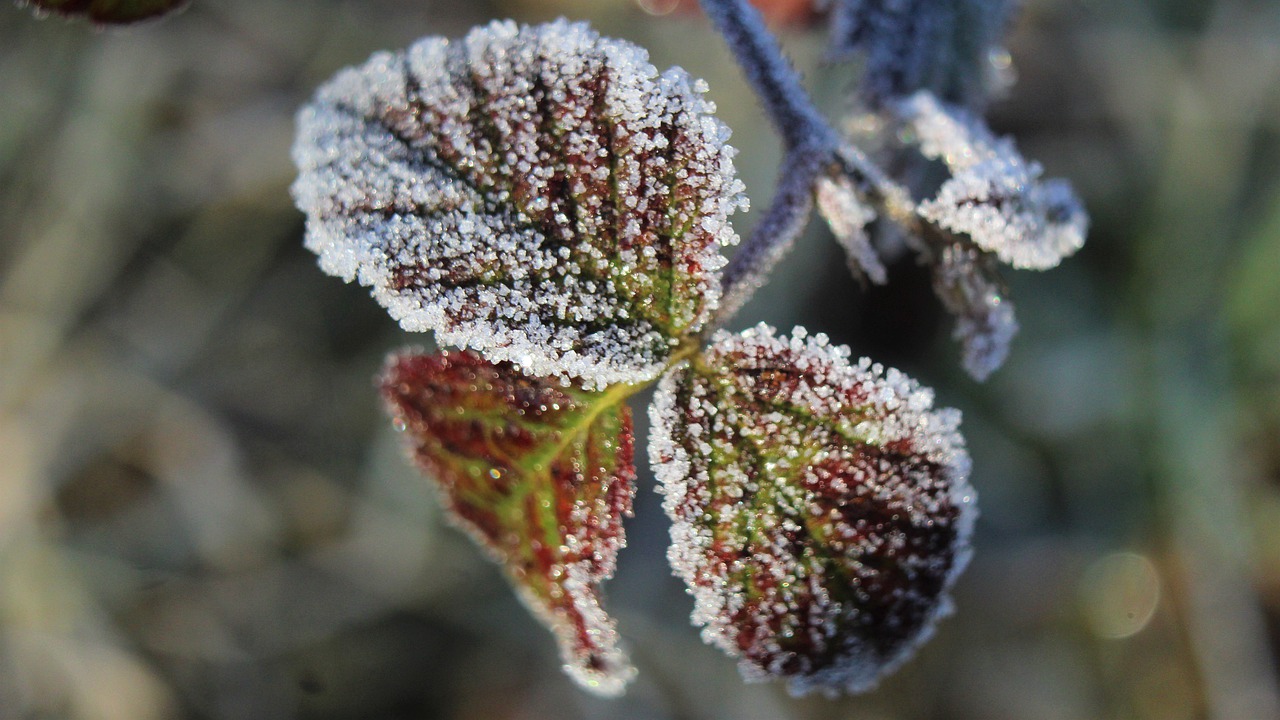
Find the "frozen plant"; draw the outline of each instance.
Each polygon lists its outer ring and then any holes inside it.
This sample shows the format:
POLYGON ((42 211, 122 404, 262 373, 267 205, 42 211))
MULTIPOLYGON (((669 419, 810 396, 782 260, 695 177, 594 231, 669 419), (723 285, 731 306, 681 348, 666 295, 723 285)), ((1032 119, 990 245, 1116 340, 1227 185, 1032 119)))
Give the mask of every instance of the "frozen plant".
POLYGON ((950 609, 949 590, 968 561, 976 505, 958 411, 935 408, 932 390, 799 327, 786 336, 763 324, 736 334, 719 329, 762 282, 818 209, 848 253, 854 272, 875 283, 890 279, 875 238, 891 226, 934 267, 940 296, 956 316, 970 372, 983 377, 1000 363, 1016 326, 994 270, 997 263, 1044 270, 1081 246, 1085 216, 1064 183, 1039 181, 1041 170, 983 127, 975 104, 931 92, 926 79, 969 77, 950 54, 924 53, 942 25, 981 19, 983 39, 1008 11, 1003 2, 830 2, 836 53, 863 55, 862 101, 894 134, 907 128, 919 159, 938 162, 949 176, 925 192, 889 174, 819 115, 758 13, 743 0, 703 0, 702 5, 739 60, 787 146, 777 193, 731 261, 720 251, 739 242, 728 218, 747 205, 724 124, 715 119, 703 84, 678 68, 659 73, 642 49, 564 20, 534 27, 496 21, 457 40, 428 38, 335 75, 299 114, 294 197, 307 216, 306 242, 327 272, 365 285, 407 331, 429 331, 454 350, 401 352, 390 357, 380 382, 383 399, 421 469, 436 482, 454 520, 500 563, 525 603, 554 633, 569 676, 600 695, 619 695, 635 674, 617 626, 604 609, 601 586, 614 572, 636 479, 630 396, 657 382, 648 452, 672 526, 669 559, 695 599, 693 618, 706 640, 737 659, 746 680, 784 679, 792 693, 861 692, 906 661, 950 609))

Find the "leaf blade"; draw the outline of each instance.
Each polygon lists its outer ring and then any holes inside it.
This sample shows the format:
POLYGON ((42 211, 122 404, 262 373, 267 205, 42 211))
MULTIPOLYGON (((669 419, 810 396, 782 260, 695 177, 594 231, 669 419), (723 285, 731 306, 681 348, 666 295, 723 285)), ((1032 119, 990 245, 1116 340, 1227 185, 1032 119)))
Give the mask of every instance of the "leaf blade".
POLYGON ((670 560, 695 598, 693 622, 704 627, 703 638, 735 657, 748 681, 785 677, 792 693, 864 691, 907 659, 950 607, 946 592, 966 563, 974 512, 967 457, 957 429, 958 412, 932 409, 932 394, 895 371, 846 360, 847 350, 830 347, 823 336, 808 339, 799 327, 789 341, 763 325, 737 336, 719 332, 702 358, 676 366, 662 379, 651 412, 650 454, 672 522, 670 560))
POLYGON ((294 156, 301 173, 293 188, 296 204, 308 214, 307 241, 325 271, 372 287, 374 296, 408 330, 433 330, 443 343, 480 350, 492 362, 513 362, 532 375, 580 378, 589 389, 656 378, 680 340, 703 327, 719 300, 720 247, 738 241, 726 218, 743 203, 724 124, 713 119, 701 85, 676 68, 660 75, 639 47, 599 36, 584 25, 561 21, 535 27, 500 21, 475 30, 459 42, 427 37, 402 53, 378 53, 361 67, 340 72, 299 114, 294 156))
POLYGON ((616 626, 601 606, 600 585, 614 573, 617 553, 625 543, 621 518, 630 514, 635 478, 630 411, 625 404, 626 388, 598 394, 523 375, 512 366, 489 363, 473 352, 430 354, 406 353, 392 356, 381 381, 382 395, 397 427, 404 427, 415 462, 437 484, 456 523, 501 564, 523 602, 555 635, 566 670, 577 683, 603 696, 620 694, 635 672, 620 647, 616 626))

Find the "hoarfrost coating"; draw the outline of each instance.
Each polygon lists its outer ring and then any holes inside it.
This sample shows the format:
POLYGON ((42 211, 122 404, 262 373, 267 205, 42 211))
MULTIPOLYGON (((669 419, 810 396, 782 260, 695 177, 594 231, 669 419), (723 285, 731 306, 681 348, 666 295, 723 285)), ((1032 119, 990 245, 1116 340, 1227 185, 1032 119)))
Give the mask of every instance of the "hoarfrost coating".
POLYGON ((409 331, 434 330, 440 343, 476 349, 492 362, 508 361, 535 375, 582 379, 586 389, 655 379, 681 338, 702 328, 718 304, 723 259, 718 247, 738 242, 727 217, 745 203, 726 129, 701 94, 706 87, 677 68, 659 74, 640 47, 601 37, 584 24, 563 21, 524 27, 507 20, 476 29, 460 42, 426 37, 402 53, 377 53, 362 66, 342 71, 299 113, 294 158, 301 172, 292 193, 307 217, 307 246, 318 254, 325 272, 372 287, 373 296, 409 331))
POLYGON ((1041 181, 1041 165, 1023 159, 1010 139, 996 137, 980 119, 961 108, 946 105, 924 90, 900 103, 900 112, 916 134, 922 155, 945 162, 952 175, 941 187, 935 197, 920 204, 920 216, 952 232, 968 235, 977 246, 996 255, 1001 261, 1015 268, 1040 270, 1052 268, 1084 246, 1089 218, 1067 181, 1056 179, 1041 181))
POLYGON ((650 457, 672 522, 669 560, 696 600, 692 621, 704 627, 703 638, 739 659, 740 670, 749 681, 784 677, 792 694, 862 692, 905 661, 950 609, 949 589, 967 562, 976 505, 957 410, 933 409, 933 393, 902 374, 864 359, 850 364, 848 350, 796 327, 789 339, 762 324, 739 335, 717 332, 705 357, 678 364, 662 378, 651 411, 650 457))

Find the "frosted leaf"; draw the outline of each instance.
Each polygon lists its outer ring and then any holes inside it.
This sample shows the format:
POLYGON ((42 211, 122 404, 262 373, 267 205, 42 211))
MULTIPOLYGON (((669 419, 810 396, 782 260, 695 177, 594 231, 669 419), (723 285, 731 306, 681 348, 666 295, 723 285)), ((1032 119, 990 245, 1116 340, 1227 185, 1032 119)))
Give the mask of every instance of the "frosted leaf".
POLYGON ((52 12, 60 15, 84 17, 96 23, 111 24, 131 23, 163 15, 185 5, 187 0, 19 0, 19 5, 28 5, 40 12, 52 12))
POLYGON ((670 561, 695 598, 694 623, 703 626, 703 638, 739 659, 739 668, 748 681, 784 677, 792 694, 864 691, 902 664, 931 633, 936 620, 950 611, 948 590, 969 559, 969 538, 976 512, 958 411, 933 408, 933 393, 900 373, 863 359, 851 364, 848 351, 797 327, 789 340, 764 324, 736 336, 717 331, 705 356, 676 365, 662 378, 651 409, 650 456, 672 521, 670 561))
POLYGON ((875 284, 887 283, 887 272, 876 250, 873 246, 866 226, 876 218, 875 210, 861 201, 851 181, 842 175, 820 177, 817 182, 815 192, 818 209, 830 228, 835 239, 845 250, 850 269, 857 277, 865 277, 875 284))
POLYGON ((301 173, 293 188, 294 199, 307 215, 307 246, 317 253, 325 272, 365 284, 407 331, 434 330, 440 342, 478 350, 493 362, 509 361, 535 375, 580 378, 588 389, 654 379, 681 338, 700 329, 718 304, 723 258, 718 248, 738 241, 726 218, 743 202, 724 125, 710 115, 714 107, 700 96, 701 85, 676 68, 659 75, 642 48, 599 36, 585 25, 559 21, 535 27, 500 21, 474 30, 461 42, 428 37, 401 53, 378 53, 362 66, 336 74, 299 114, 294 156, 301 173))
POLYGON ((1000 42, 1012 8, 1013 0, 827 0, 832 12, 830 57, 839 61, 861 56, 865 64, 857 91, 864 104, 874 109, 920 90, 930 90, 947 100, 977 109, 984 105, 992 89, 999 84, 1002 67, 992 59, 1002 57, 1000 42))
POLYGON ((525 604, 554 632, 568 674, 583 687, 604 696, 620 695, 636 672, 620 647, 615 624, 600 605, 600 584, 614 574, 617 552, 625 544, 621 517, 631 514, 634 476, 631 416, 622 392, 592 393, 554 381, 528 377, 511 364, 491 364, 473 352, 410 353, 391 356, 381 382, 382 393, 397 427, 404 429, 411 453, 424 472, 436 482, 454 520, 500 563, 525 604))
POLYGON ((995 254, 1000 260, 1018 269, 1049 269, 1082 247, 1089 227, 1086 212, 1066 181, 1055 179, 1040 182, 1041 166, 1023 159, 1009 139, 995 137, 978 118, 959 108, 945 106, 923 91, 900 104, 902 116, 916 134, 923 155, 943 161, 953 173, 933 198, 920 204, 919 215, 948 231, 969 236, 977 246, 995 254))
POLYGON ((952 336, 961 343, 963 365, 967 372, 978 381, 983 381, 1002 365, 1007 356, 1011 342, 1018 330, 1012 302, 1004 295, 997 275, 989 260, 971 248, 953 246, 943 249, 933 268, 935 291, 947 309, 957 320, 952 336))

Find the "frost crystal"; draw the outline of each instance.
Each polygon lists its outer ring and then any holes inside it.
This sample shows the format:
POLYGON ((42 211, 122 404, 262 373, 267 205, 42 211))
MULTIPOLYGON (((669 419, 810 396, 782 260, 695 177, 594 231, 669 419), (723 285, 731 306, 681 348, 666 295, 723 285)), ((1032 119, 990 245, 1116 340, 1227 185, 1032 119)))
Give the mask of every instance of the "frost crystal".
POLYGON ((815 195, 819 212, 827 222, 836 240, 845 249, 850 269, 857 277, 865 277, 875 284, 887 283, 887 273, 865 227, 877 217, 874 210, 860 200, 852 183, 846 176, 821 176, 816 184, 815 195))
POLYGON ((991 59, 1003 56, 998 45, 1013 4, 1010 0, 827 0, 832 6, 831 57, 844 60, 859 54, 864 58, 864 71, 858 87, 862 101, 873 109, 922 89, 928 89, 949 100, 975 109, 984 105, 992 87, 999 82, 999 68, 991 59))
POLYGON ((473 31, 460 42, 428 37, 401 53, 378 53, 361 67, 340 72, 299 114, 294 159, 301 171, 292 193, 308 217, 306 241, 326 272, 370 286, 374 295, 407 330, 434 330, 440 342, 479 350, 492 362, 510 361, 532 375, 580 378, 587 389, 654 379, 681 338, 702 328, 719 301, 720 246, 738 241, 726 218, 743 203, 726 127, 710 115, 714 108, 700 94, 704 86, 676 68, 659 75, 642 48, 601 37, 582 24, 559 21, 534 27, 499 21, 473 31))
POLYGON ((943 161, 952 173, 933 199, 921 203, 919 211, 924 218, 952 232, 968 235, 978 247, 995 254, 1000 260, 1018 269, 1050 269, 1083 246, 1089 218, 1067 182, 1057 179, 1038 181, 1043 169, 1037 163, 1025 161, 1008 138, 996 138, 978 118, 961 109, 944 105, 923 90, 902 103, 899 111, 917 136, 922 154, 943 161))
POLYGON ((969 559, 969 539, 976 511, 957 410, 933 409, 933 393, 905 376, 864 359, 850 364, 847 350, 797 327, 789 340, 762 324, 737 336, 718 331, 704 357, 677 365, 663 377, 650 412, 652 427, 650 454, 672 522, 670 560, 695 598, 694 623, 704 626, 703 638, 740 659, 740 670, 749 681, 785 676, 791 693, 864 691, 905 661, 950 609, 948 590, 969 559))
POLYGON ((511 364, 492 364, 470 351, 428 355, 409 353, 392 356, 382 379, 382 393, 397 427, 404 430, 415 460, 439 487, 454 520, 502 564, 526 605, 556 634, 567 673, 585 688, 606 696, 619 695, 636 672, 621 649, 615 624, 601 606, 599 584, 613 575, 617 553, 624 544, 622 517, 630 514, 634 488, 633 443, 630 411, 621 396, 587 392, 552 381, 525 376, 511 364))

